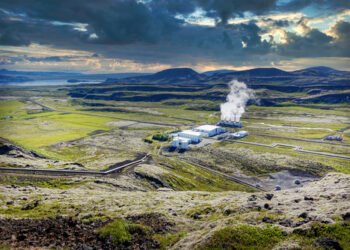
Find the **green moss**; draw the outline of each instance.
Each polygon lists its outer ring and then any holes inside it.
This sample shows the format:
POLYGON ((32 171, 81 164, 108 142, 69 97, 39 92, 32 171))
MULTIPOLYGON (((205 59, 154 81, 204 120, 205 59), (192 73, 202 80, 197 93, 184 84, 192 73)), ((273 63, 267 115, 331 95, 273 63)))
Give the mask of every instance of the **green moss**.
POLYGON ((252 215, 249 215, 249 219, 252 219, 253 221, 260 222, 265 217, 267 217, 275 221, 281 220, 285 218, 285 214, 278 213, 274 213, 269 211, 261 211, 263 212, 259 212, 256 216, 252 215))
POLYGON ((42 176, 19 176, 3 175, 5 176, 0 176, 0 184, 8 185, 29 186, 35 186, 43 188, 48 188, 67 189, 81 185, 86 183, 86 181, 82 181, 78 180, 74 181, 68 178, 53 178, 42 176))
POLYGON ((6 217, 19 218, 45 218, 54 217, 58 215, 67 215, 71 216, 75 212, 74 207, 71 207, 67 205, 65 206, 62 204, 58 202, 46 203, 39 202, 38 206, 32 209, 26 210, 22 209, 23 205, 30 203, 34 202, 33 201, 29 201, 27 202, 20 204, 22 205, 17 205, 5 207, 0 208, 0 215, 2 215, 6 217))
POLYGON ((158 234, 157 234, 152 237, 160 243, 160 249, 163 250, 168 249, 174 245, 182 238, 186 236, 186 232, 180 232, 176 233, 158 234))
POLYGON ((111 237, 114 243, 121 243, 126 241, 130 241, 132 237, 128 229, 128 225, 125 221, 121 220, 116 220, 106 225, 98 230, 99 235, 104 238, 108 238, 111 237))
POLYGON ((321 224, 317 223, 313 224, 310 229, 298 229, 294 230, 293 234, 302 238, 304 241, 309 242, 314 242, 316 239, 321 238, 329 238, 335 240, 340 244, 343 249, 350 249, 350 223, 348 222, 344 222, 342 223, 338 223, 330 225, 321 224))
POLYGON ((200 247, 200 249, 208 249, 212 250, 217 249, 235 249, 239 250, 247 249, 252 250, 257 249, 261 250, 266 249, 272 249, 275 245, 286 237, 283 234, 282 230, 276 227, 271 227, 261 228, 248 225, 241 225, 236 227, 227 227, 216 231, 204 246, 200 247))
POLYGON ((12 249, 10 245, 0 244, 0 250, 11 250, 12 249))
POLYGON ((104 238, 111 238, 115 244, 118 244, 129 241, 132 239, 132 234, 144 235, 146 236, 151 234, 152 230, 150 227, 138 224, 130 223, 124 220, 120 219, 117 219, 112 222, 104 226, 98 230, 99 235, 104 238))
POLYGON ((190 209, 186 211, 186 215, 194 219, 199 220, 197 219, 202 219, 206 221, 212 220, 216 220, 220 217, 223 217, 223 215, 216 210, 212 205, 208 204, 202 204, 190 208, 190 209))

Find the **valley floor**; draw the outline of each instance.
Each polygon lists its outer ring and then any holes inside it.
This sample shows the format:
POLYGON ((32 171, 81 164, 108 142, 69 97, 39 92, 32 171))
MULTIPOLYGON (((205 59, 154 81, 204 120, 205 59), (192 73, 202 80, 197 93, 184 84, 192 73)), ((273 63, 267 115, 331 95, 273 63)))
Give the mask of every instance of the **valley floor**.
MULTIPOLYGON (((63 248, 87 249, 91 247, 110 249, 325 249, 349 249, 350 243, 350 159, 350 107, 343 105, 330 105, 326 108, 318 105, 307 106, 286 104, 277 107, 249 106, 241 121, 250 135, 238 141, 208 139, 206 144, 194 146, 186 152, 168 151, 169 141, 158 141, 154 135, 167 135, 180 130, 203 124, 215 124, 219 119, 219 112, 211 110, 220 102, 195 99, 172 99, 161 101, 135 102, 77 98, 68 97, 69 87, 6 88, 6 95, 2 95, 0 104, 0 248, 63 248), (145 160, 106 175, 99 174, 136 159, 140 159, 145 155, 150 155, 145 160), (325 141, 327 135, 342 135, 343 141, 325 141), (41 173, 38 169, 66 171, 59 174, 41 173), (70 175, 71 171, 99 173, 95 174, 70 175), (318 153, 306 153, 295 148, 318 153), (275 191, 277 185, 281 191, 275 191)), ((133 91, 125 91, 131 96, 133 91)), ((204 91, 201 96, 208 94, 204 91)))

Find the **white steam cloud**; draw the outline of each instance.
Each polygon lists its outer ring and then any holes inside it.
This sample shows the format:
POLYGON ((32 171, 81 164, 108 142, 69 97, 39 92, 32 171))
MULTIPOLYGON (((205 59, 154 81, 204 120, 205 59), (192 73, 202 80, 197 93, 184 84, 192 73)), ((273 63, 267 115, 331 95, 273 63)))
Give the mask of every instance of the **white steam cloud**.
POLYGON ((245 108, 247 103, 249 99, 254 98, 254 92, 252 89, 248 88, 246 84, 242 82, 235 80, 233 80, 228 83, 230 90, 230 91, 226 98, 226 102, 220 105, 221 113, 221 120, 239 122, 241 117, 245 111, 245 108))

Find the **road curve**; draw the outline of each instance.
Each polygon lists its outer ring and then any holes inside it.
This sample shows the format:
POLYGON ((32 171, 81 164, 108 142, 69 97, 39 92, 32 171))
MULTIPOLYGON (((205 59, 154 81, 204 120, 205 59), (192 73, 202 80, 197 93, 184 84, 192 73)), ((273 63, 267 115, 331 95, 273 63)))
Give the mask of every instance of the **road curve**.
POLYGON ((225 178, 240 184, 251 187, 258 190, 266 192, 268 190, 266 190, 261 187, 256 186, 244 181, 238 177, 230 175, 224 173, 213 169, 191 161, 185 161, 190 164, 206 170, 211 172, 215 174, 223 176, 225 178))
POLYGON ((127 167, 137 165, 142 163, 148 158, 152 155, 148 153, 148 154, 142 156, 142 158, 136 159, 132 161, 119 166, 113 167, 107 170, 101 171, 92 171, 76 170, 54 169, 43 169, 21 168, 0 168, 0 173, 14 173, 29 174, 33 174, 60 175, 68 176, 77 175, 101 176, 108 175, 119 171, 127 167))

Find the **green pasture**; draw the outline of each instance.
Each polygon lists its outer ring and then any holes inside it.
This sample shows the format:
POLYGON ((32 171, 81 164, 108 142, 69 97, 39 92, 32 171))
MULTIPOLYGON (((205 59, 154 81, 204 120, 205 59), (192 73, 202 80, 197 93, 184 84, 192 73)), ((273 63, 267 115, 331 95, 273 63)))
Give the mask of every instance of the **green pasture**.
POLYGON ((269 154, 284 155, 289 156, 298 159, 307 160, 324 165, 325 166, 333 168, 334 170, 350 174, 350 160, 319 155, 313 154, 304 153, 296 151, 294 149, 287 147, 280 147, 270 148, 261 146, 230 142, 231 143, 222 143, 219 145, 234 150, 238 148, 246 148, 252 150, 258 154, 271 153, 269 154))
POLYGON ((326 143, 322 143, 308 142, 290 139, 275 138, 266 136, 259 136, 251 135, 240 140, 245 141, 259 143, 270 145, 274 143, 288 144, 290 145, 299 146, 306 150, 318 151, 328 153, 347 155, 350 155, 350 146, 345 146, 339 143, 330 144, 326 143))
POLYGON ((55 112, 48 112, 30 115, 24 113, 25 104, 15 101, 2 102, 1 110, 1 114, 12 114, 13 118, 0 120, 0 136, 10 140, 28 149, 38 150, 41 147, 64 141, 71 140, 86 136, 96 130, 108 130, 111 128, 107 123, 116 120, 113 118, 85 115, 86 114, 74 114, 55 112))

